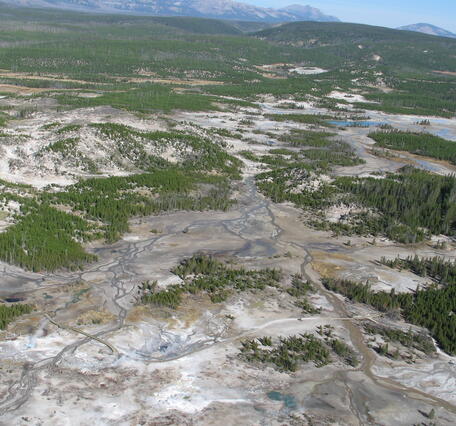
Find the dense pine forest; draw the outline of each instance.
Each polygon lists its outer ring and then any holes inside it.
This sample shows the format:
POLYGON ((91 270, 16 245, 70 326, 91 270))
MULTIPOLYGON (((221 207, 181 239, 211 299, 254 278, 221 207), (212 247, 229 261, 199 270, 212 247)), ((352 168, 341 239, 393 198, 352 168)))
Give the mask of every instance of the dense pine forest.
MULTIPOLYGON (((454 178, 432 177, 417 173, 402 174, 382 180, 337 179, 331 184, 324 182, 314 191, 295 191, 302 179, 308 180, 337 166, 353 166, 362 162, 347 144, 333 139, 328 121, 339 113, 352 114, 345 99, 335 100, 327 96, 334 90, 361 91, 365 98, 379 103, 352 103, 355 107, 413 114, 433 114, 452 117, 456 111, 454 76, 437 72, 436 63, 451 71, 456 65, 452 55, 456 41, 362 25, 335 23, 295 23, 248 34, 244 33, 240 24, 200 19, 162 18, 141 18, 130 16, 110 16, 13 8, 1 4, 0 34, 4 42, 0 49, 1 72, 0 83, 13 87, 39 89, 32 99, 37 101, 49 96, 60 110, 69 111, 75 108, 108 106, 140 114, 167 113, 177 110, 196 111, 236 110, 240 105, 257 109, 263 95, 315 103, 333 110, 335 114, 266 114, 271 120, 292 122, 321 128, 315 132, 294 130, 280 137, 289 150, 272 150, 261 157, 245 152, 243 156, 274 170, 258 176, 259 189, 277 202, 290 201, 303 208, 320 209, 335 202, 356 202, 376 214, 362 213, 355 224, 314 224, 340 233, 382 234, 401 242, 417 242, 430 233, 455 234, 454 178), (319 75, 299 75, 288 64, 325 68, 319 75), (201 86, 189 87, 190 80, 200 80, 201 86), (80 96, 89 91, 96 96, 80 96), (345 191, 343 201, 337 194, 345 191), (283 64, 268 69, 269 64, 283 64), (372 60, 374 53, 382 59, 372 60)), ((230 180, 239 179, 241 163, 212 140, 179 132, 140 132, 117 124, 101 123, 93 126, 99 134, 115 141, 119 155, 131 159, 140 173, 136 176, 86 179, 60 192, 39 195, 36 206, 30 207, 25 197, 18 201, 22 206, 13 226, 0 235, 0 259, 35 271, 82 267, 95 258, 83 251, 81 243, 98 237, 114 243, 127 229, 131 217, 181 209, 196 210, 216 209, 225 210, 230 207, 230 180), (192 148, 192 154, 175 166, 141 148, 138 140, 152 144, 163 144, 168 141, 192 148)), ((372 134, 378 143, 454 162, 453 145, 434 136, 390 132, 372 134)), ((40 151, 43 159, 50 153, 73 159, 80 138, 65 135, 84 126, 70 124, 57 130, 62 138, 40 151)), ((80 157, 88 174, 98 173, 96 165, 90 159, 80 157)), ((0 126, 15 119, 5 107, 0 116, 0 126)), ((25 109, 18 112, 18 118, 28 116, 25 109)))
POLYGON ((369 137, 376 141, 376 146, 402 151, 410 152, 414 154, 421 155, 448 161, 456 165, 456 144, 434 135, 427 133, 414 133, 395 130, 375 132, 369 134, 369 137))
MULTIPOLYGON (((456 61, 453 54, 455 41, 451 39, 438 37, 430 38, 425 35, 364 25, 340 23, 328 23, 298 22, 263 30, 254 35, 259 38, 284 47, 300 47, 306 53, 308 60, 316 60, 320 66, 338 70, 320 76, 323 86, 330 79, 339 80, 339 87, 344 89, 350 85, 350 71, 359 70, 361 63, 363 68, 376 72, 387 85, 394 90, 386 92, 378 89, 373 89, 365 95, 366 99, 373 102, 354 102, 355 107, 368 110, 380 110, 388 113, 399 114, 434 115, 453 117, 456 112, 454 76, 441 74, 435 71, 456 70, 456 61)), ((374 85, 378 78, 368 72, 361 77, 366 82, 370 80, 374 85)))
POLYGON ((340 178, 336 181, 336 185, 340 190, 353 194, 355 200, 366 207, 374 209, 382 214, 379 224, 379 231, 391 238, 402 242, 411 243, 422 240, 427 232, 433 234, 456 235, 456 178, 452 176, 439 176, 412 169, 405 169, 401 174, 390 174, 383 179, 369 178, 340 178))
MULTIPOLYGON (((290 201, 307 211, 320 212, 333 205, 341 204, 358 206, 364 210, 352 215, 347 222, 329 223, 315 216, 308 223, 320 229, 331 230, 338 234, 357 234, 367 236, 384 235, 393 240, 404 243, 413 243, 421 241, 432 234, 453 236, 456 232, 456 178, 452 176, 439 176, 408 167, 403 168, 399 173, 391 173, 382 178, 335 177, 330 181, 319 181, 319 175, 326 166, 319 161, 312 163, 304 163, 288 165, 256 176, 258 188, 275 202, 290 201), (310 182, 319 182, 315 188, 310 182), (308 182, 307 187, 302 188, 304 182, 308 182), (300 191, 295 189, 300 186, 300 191)), ((329 161, 329 165, 334 166, 334 161, 329 161)))
POLYGON ((438 283, 448 285, 456 285, 456 263, 437 256, 430 258, 421 258, 416 255, 405 258, 398 257, 391 260, 382 257, 380 263, 395 269, 404 270, 402 269, 408 270, 420 276, 431 278, 438 283))
POLYGON ((411 323, 427 328, 442 349, 450 355, 456 354, 456 285, 450 284, 442 287, 432 286, 425 289, 418 289, 413 293, 396 294, 393 289, 390 293, 384 291, 374 292, 369 285, 350 281, 325 278, 323 283, 327 289, 337 292, 355 302, 367 304, 382 312, 397 310, 403 315, 405 320, 411 323))
POLYGON ((0 330, 5 330, 9 323, 10 323, 22 315, 32 312, 33 307, 29 305, 19 304, 14 304, 9 306, 0 303, 0 330))
POLYGON ((0 259, 33 271, 54 270, 62 266, 72 269, 80 268, 97 258, 93 255, 86 253, 80 243, 92 239, 91 226, 85 221, 77 216, 60 211, 48 205, 38 205, 34 208, 26 207, 18 223, 10 227, 4 232, 0 234, 0 259))
POLYGON ((249 362, 254 362, 264 364, 271 364, 281 371, 296 372, 300 365, 309 362, 313 362, 316 367, 322 367, 331 363, 331 353, 328 347, 324 344, 322 340, 310 334, 304 334, 299 336, 293 336, 280 338, 278 343, 273 344, 272 339, 266 336, 265 338, 243 341, 240 353, 241 358, 249 362))

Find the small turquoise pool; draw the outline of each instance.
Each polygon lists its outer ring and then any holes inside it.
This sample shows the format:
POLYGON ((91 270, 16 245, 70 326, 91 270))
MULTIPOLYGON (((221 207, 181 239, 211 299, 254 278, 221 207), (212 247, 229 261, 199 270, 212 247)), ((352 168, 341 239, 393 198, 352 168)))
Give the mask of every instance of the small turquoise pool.
POLYGON ((285 407, 292 410, 297 408, 297 403, 295 397, 291 395, 283 394, 280 392, 276 391, 272 391, 267 394, 267 395, 269 399, 276 401, 280 401, 284 403, 285 407))

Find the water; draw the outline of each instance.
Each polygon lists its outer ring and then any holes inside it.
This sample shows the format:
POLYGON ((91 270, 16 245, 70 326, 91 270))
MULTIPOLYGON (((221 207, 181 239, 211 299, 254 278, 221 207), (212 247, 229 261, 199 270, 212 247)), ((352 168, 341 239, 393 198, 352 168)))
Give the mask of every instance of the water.
POLYGON ((429 131, 437 136, 444 138, 444 139, 456 141, 456 136, 449 130, 451 129, 446 129, 434 130, 430 129, 429 131))
POLYGON ((7 298, 6 297, 5 302, 10 303, 14 303, 21 302, 25 299, 21 298, 11 297, 13 298, 7 298))
POLYGON ((424 160, 415 159, 417 160, 414 160, 426 170, 432 172, 439 172, 440 170, 440 168, 424 160))
POLYGON ((276 391, 272 391, 267 394, 267 395, 271 400, 283 402, 286 408, 291 409, 293 410, 297 408, 297 403, 295 397, 291 395, 283 394, 280 392, 276 391))
POLYGON ((85 288, 87 289, 83 289, 74 294, 72 299, 65 304, 65 308, 68 308, 71 304, 75 304, 79 302, 80 301, 82 296, 90 290, 89 288, 85 288))
POLYGON ((332 121, 328 121, 328 123, 336 126, 343 127, 364 127, 379 126, 387 124, 389 124, 385 122, 373 121, 359 121, 339 120, 330 120, 332 121))
POLYGON ((269 257, 273 256, 277 254, 277 250, 271 242, 267 240, 259 240, 261 239, 247 242, 243 248, 237 252, 237 256, 247 258, 252 257, 269 257))

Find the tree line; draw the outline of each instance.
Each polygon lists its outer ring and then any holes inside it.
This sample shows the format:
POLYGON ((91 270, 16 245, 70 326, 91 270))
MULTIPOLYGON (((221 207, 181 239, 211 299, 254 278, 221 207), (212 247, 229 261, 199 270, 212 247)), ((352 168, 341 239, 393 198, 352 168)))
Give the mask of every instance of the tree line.
POLYGON ((213 303, 219 303, 224 301, 235 292, 243 292, 249 290, 263 290, 267 287, 278 287, 281 277, 281 272, 275 269, 249 270, 242 268, 232 268, 210 256, 197 255, 185 260, 171 271, 185 281, 181 284, 172 285, 162 290, 158 289, 156 284, 145 283, 142 287, 141 303, 175 309, 181 304, 183 294, 198 294, 207 293, 213 303))
POLYGON ((455 143, 429 133, 420 132, 418 133, 395 130, 390 130, 386 131, 369 133, 369 137, 376 141, 376 146, 397 150, 410 152, 414 154, 430 157, 451 162, 452 164, 456 164, 456 145, 455 143))
POLYGON ((436 284, 425 289, 418 288, 414 293, 406 293, 396 294, 393 288, 390 292, 380 291, 375 293, 369 285, 346 280, 325 278, 321 281, 327 289, 341 294, 353 301, 367 304, 382 312, 393 310, 399 311, 408 322, 427 328, 442 349, 450 355, 456 354, 456 285, 452 284, 439 289, 436 284))
POLYGON ((405 258, 396 257, 395 259, 389 259, 382 257, 379 262, 391 268, 402 270, 403 269, 408 270, 422 277, 429 277, 439 283, 447 285, 454 284, 456 285, 456 263, 438 256, 430 258, 421 258, 417 255, 413 256, 409 256, 405 258))
POLYGON ((456 235, 456 178, 452 176, 438 176, 414 169, 404 168, 401 173, 387 175, 384 179, 341 177, 336 180, 335 185, 344 192, 353 194, 356 201, 368 208, 372 208, 382 214, 381 225, 385 234, 395 240, 407 243, 412 243, 422 240, 426 235, 425 230, 429 233, 437 235, 442 234, 449 236, 456 235))
POLYGON ((14 304, 9 306, 4 304, 0 304, 0 330, 6 329, 9 323, 10 323, 20 316, 31 313, 33 311, 33 307, 29 305, 23 304, 14 304))

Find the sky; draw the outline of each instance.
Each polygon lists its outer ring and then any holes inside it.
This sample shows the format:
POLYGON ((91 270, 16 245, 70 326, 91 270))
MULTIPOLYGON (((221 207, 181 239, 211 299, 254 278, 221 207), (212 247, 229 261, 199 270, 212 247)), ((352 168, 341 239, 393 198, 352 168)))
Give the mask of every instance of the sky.
POLYGON ((242 0, 246 3, 253 4, 258 6, 279 8, 292 4, 310 5, 321 9, 324 13, 335 16, 346 22, 352 22, 383 26, 395 28, 400 26, 423 22, 435 25, 456 33, 456 0, 335 0, 242 0))

